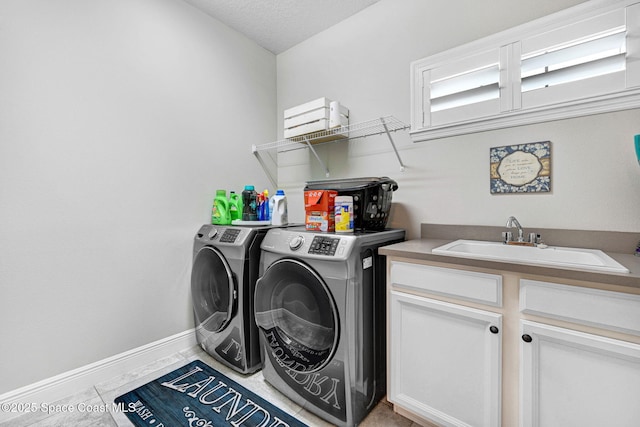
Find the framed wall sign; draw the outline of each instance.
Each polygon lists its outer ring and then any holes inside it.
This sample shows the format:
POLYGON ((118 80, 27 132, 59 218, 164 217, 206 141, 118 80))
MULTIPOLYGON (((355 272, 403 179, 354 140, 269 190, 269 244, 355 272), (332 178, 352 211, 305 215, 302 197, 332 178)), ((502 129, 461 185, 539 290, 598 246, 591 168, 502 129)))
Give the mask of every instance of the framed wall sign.
POLYGON ((492 194, 501 193, 522 193, 551 192, 551 176, 550 172, 551 160, 551 146, 550 141, 524 144, 490 148, 490 190, 492 194))

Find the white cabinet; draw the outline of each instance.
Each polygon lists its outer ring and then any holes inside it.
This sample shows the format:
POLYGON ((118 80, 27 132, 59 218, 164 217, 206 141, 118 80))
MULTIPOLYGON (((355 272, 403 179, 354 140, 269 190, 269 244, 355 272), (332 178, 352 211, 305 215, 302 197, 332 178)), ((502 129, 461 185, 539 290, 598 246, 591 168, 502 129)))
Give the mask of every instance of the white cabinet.
POLYGON ((529 321, 521 321, 522 338, 520 367, 521 391, 520 426, 525 427, 561 426, 566 427, 600 427, 604 426, 633 427, 640 425, 640 345, 628 342, 529 321))
MULTIPOLYGON (((501 412, 501 347, 502 315, 398 291, 391 291, 389 305, 389 371, 388 400, 430 422, 445 426, 472 426, 479 427, 500 426, 501 412)), ((430 267, 421 266, 426 272, 430 267)), ((392 283, 395 277, 392 268, 392 283)))
POLYGON ((545 277, 482 269, 461 268, 443 263, 417 262, 392 256, 387 259, 389 269, 388 316, 388 399, 397 411, 423 424, 442 426, 567 427, 639 427, 640 422, 640 291, 602 283, 580 282, 573 280, 551 282, 545 277))
POLYGON ((571 427, 609 426, 628 427, 640 425, 640 345, 618 339, 570 329, 581 325, 598 328, 604 334, 614 331, 640 336, 640 296, 610 291, 535 280, 520 279, 520 312, 540 317, 540 322, 525 320, 520 321, 521 342, 520 347, 520 426, 533 427, 552 425, 571 427), (570 323, 569 327, 548 325, 555 319, 570 323))
POLYGON ((498 275, 417 264, 395 261, 391 261, 390 266, 393 288, 400 291, 408 291, 423 292, 496 307, 502 307, 502 277, 498 275))
POLYGON ((636 295, 597 289, 534 280, 520 279, 520 311, 525 314, 530 314, 567 321, 577 324, 592 326, 602 329, 621 332, 640 336, 640 295, 636 295))

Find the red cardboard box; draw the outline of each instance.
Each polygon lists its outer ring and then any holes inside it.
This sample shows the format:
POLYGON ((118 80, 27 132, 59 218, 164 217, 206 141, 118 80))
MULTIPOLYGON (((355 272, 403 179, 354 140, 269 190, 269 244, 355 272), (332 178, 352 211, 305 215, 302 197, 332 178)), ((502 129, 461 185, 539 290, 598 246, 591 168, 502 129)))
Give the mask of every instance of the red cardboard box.
POLYGON ((331 232, 335 231, 335 198, 337 195, 337 191, 331 190, 310 190, 304 192, 305 210, 305 224, 306 230, 313 231, 331 232))

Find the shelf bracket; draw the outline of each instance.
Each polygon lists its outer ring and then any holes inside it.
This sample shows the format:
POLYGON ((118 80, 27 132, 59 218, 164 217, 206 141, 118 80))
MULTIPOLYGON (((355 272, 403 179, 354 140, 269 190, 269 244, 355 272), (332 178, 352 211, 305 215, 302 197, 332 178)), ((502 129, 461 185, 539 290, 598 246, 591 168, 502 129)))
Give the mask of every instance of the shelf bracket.
POLYGON ((328 169, 324 163, 318 155, 312 144, 310 143, 309 138, 305 135, 304 140, 310 150, 316 158, 322 167, 325 171, 325 175, 327 178, 331 175, 330 174, 328 169))
POLYGON ((389 131, 386 123, 383 116, 382 118, 381 116, 381 122, 387 135, 400 165, 400 171, 403 172, 405 171, 405 167, 400 156, 392 137, 389 131))
MULTIPOLYGON (((277 177, 277 161, 274 161, 275 165, 274 170, 275 168, 275 176, 271 172, 270 167, 266 163, 262 157, 255 143, 252 147, 252 151, 255 156, 261 165, 265 173, 274 187, 274 188, 278 188, 277 177)), ((276 155, 277 157, 277 152, 276 155)))

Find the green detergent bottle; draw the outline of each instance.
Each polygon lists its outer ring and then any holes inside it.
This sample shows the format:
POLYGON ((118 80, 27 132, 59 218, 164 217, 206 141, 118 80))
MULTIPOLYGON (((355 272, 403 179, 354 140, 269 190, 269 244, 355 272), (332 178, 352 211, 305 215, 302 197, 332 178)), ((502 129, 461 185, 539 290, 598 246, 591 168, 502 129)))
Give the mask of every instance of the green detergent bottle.
POLYGON ((229 201, 229 205, 230 217, 231 221, 238 220, 242 220, 242 212, 243 208, 241 195, 238 194, 234 191, 230 191, 229 201))
POLYGON ((213 202, 212 213, 212 224, 222 225, 226 225, 231 224, 231 219, 230 215, 229 202, 226 195, 226 190, 217 190, 216 195, 213 202))

